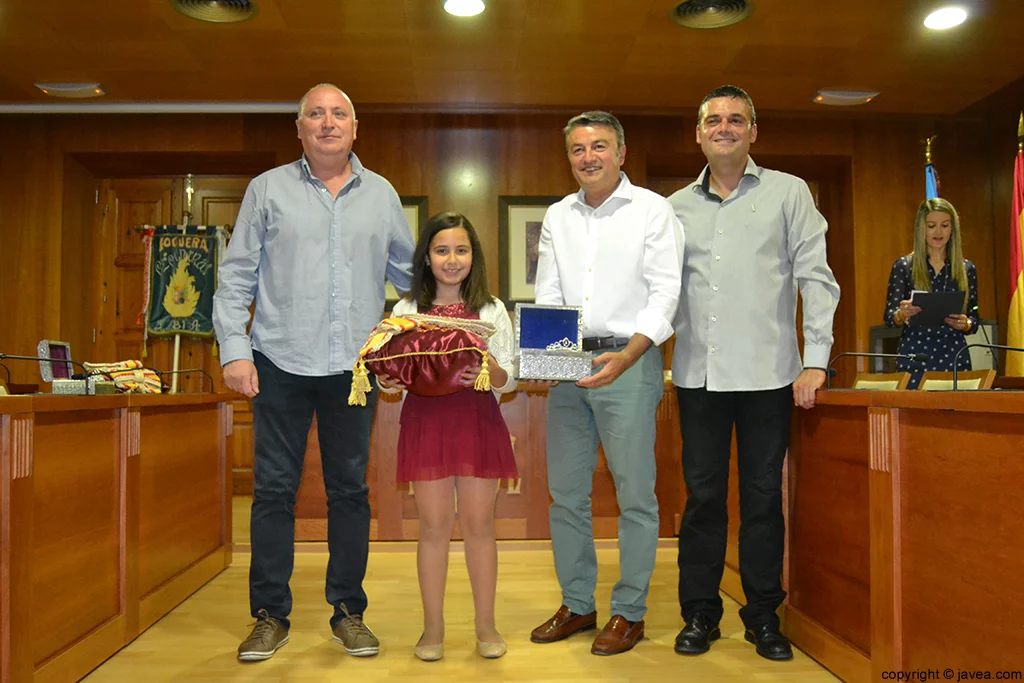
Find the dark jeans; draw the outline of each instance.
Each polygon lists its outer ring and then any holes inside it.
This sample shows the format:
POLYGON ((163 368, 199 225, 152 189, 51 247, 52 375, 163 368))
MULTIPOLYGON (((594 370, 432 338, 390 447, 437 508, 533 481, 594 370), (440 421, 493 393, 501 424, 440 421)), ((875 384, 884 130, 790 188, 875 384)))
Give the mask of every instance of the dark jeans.
POLYGON ((704 613, 717 623, 724 613, 719 588, 724 569, 728 528, 727 500, 732 430, 736 425, 740 503, 739 561, 742 586, 748 602, 739 612, 747 629, 766 623, 779 624, 776 610, 787 596, 781 585, 785 528, 782 506, 782 468, 789 441, 792 394, 791 385, 775 390, 740 392, 710 392, 705 389, 677 389, 683 447, 682 460, 687 499, 679 536, 679 598, 683 619, 688 622, 698 613, 704 613))
POLYGON ((326 578, 326 599, 335 609, 331 621, 332 629, 343 616, 339 606, 343 603, 351 614, 363 614, 368 602, 362 587, 367 562, 370 516, 366 478, 370 437, 377 391, 367 396, 367 407, 347 406, 353 373, 314 377, 294 375, 281 370, 260 353, 254 353, 260 392, 252 399, 255 443, 254 496, 251 513, 250 609, 254 618, 262 608, 288 628, 292 601, 289 585, 294 563, 294 508, 300 482, 309 429, 315 411, 327 501, 329 563, 326 578))

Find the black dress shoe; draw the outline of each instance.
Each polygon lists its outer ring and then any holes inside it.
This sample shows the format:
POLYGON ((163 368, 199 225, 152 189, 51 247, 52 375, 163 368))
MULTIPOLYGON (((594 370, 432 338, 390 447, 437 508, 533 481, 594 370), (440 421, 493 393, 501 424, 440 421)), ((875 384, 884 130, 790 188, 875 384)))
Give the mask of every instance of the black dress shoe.
POLYGON ((777 625, 766 623, 745 631, 745 639, 756 646, 757 654, 767 659, 777 661, 784 661, 793 659, 793 652, 789 641, 780 631, 777 625))
POLYGON ((676 653, 687 655, 698 655, 707 652, 710 648, 710 643, 720 638, 721 634, 717 624, 712 623, 711 618, 703 614, 696 614, 677 635, 674 648, 676 653))

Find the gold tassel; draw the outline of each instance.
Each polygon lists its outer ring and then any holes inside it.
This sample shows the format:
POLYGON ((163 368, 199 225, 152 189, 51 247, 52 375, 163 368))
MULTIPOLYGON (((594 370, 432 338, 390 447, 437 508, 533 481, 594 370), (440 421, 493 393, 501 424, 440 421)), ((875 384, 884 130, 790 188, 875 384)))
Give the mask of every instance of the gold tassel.
POLYGON ((356 363, 353 372, 353 376, 348 404, 351 406, 366 406, 366 395, 372 388, 369 381, 365 363, 361 358, 356 363))
POLYGON ((481 351, 482 357, 482 367, 480 372, 477 377, 473 388, 478 391, 487 391, 491 389, 490 376, 488 366, 488 351, 486 350, 481 351))

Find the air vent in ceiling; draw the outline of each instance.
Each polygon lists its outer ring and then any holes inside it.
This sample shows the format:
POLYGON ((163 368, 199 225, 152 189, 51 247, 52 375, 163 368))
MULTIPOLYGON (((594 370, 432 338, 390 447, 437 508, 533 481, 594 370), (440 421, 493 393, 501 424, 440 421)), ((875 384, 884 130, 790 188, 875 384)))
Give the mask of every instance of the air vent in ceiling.
POLYGON ((709 29, 725 27, 735 24, 749 17, 753 11, 753 0, 686 0, 675 7, 671 12, 671 18, 678 25, 689 28, 702 29, 709 29))
POLYGON ((172 6, 178 11, 185 15, 198 20, 215 23, 236 23, 246 21, 255 17, 258 11, 256 4, 253 0, 171 0, 172 6))

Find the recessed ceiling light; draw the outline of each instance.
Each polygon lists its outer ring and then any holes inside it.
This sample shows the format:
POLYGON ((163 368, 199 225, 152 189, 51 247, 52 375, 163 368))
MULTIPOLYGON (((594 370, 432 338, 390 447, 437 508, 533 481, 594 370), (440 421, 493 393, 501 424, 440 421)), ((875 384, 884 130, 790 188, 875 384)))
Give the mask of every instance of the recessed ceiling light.
POLYGON ((820 104, 834 106, 852 106, 865 104, 871 101, 880 94, 879 92, 865 91, 841 90, 827 90, 823 89, 818 91, 812 99, 813 102, 820 104))
POLYGON ((721 28, 735 24, 749 17, 753 11, 753 0, 685 0, 671 10, 670 15, 673 22, 686 28, 705 29, 721 28))
POLYGON ((171 4, 176 10, 189 17, 202 21, 216 23, 236 23, 249 20, 257 16, 258 10, 255 0, 171 0, 171 4))
POLYGON ((99 83, 35 83, 35 87, 39 88, 43 93, 54 97, 71 98, 87 98, 98 97, 106 94, 105 91, 99 83))
POLYGON ((479 15, 484 11, 485 7, 483 0, 446 0, 444 4, 445 11, 455 16, 463 17, 467 17, 479 15))
POLYGON ((967 17, 967 11, 960 7, 952 6, 934 11, 925 18, 924 24, 927 28, 939 30, 951 28, 959 25, 965 21, 967 17))

